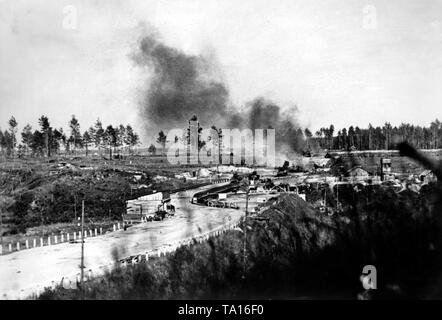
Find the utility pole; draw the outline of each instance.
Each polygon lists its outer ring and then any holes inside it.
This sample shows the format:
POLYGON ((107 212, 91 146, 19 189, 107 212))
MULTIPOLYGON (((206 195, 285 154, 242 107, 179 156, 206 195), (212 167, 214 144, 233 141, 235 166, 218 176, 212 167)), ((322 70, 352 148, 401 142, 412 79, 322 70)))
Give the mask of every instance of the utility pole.
POLYGON ((84 264, 84 200, 82 200, 82 209, 81 228, 81 266, 80 264, 81 272, 81 277, 80 281, 81 285, 82 298, 84 299, 84 267, 85 269, 84 264))
POLYGON ((337 187, 336 194, 336 206, 338 210, 339 204, 339 184, 336 184, 336 189, 337 187))
POLYGON ((246 186, 247 190, 246 191, 246 206, 245 211, 244 230, 244 235, 243 262, 243 274, 242 278, 245 279, 246 272, 247 252, 247 225, 248 209, 249 197, 249 193, 250 189, 249 186, 246 186))
POLYGON ((3 235, 2 218, 2 213, 3 215, 1 204, 0 205, 0 255, 4 254, 3 253, 3 235))
POLYGON ((324 206, 327 207, 327 197, 326 199, 327 195, 327 186, 324 190, 324 206))
POLYGON ((5 191, 3 191, 0 195, 0 255, 4 254, 3 253, 3 225, 2 220, 3 210, 3 206, 4 200, 2 194, 4 194, 5 191))
POLYGON ((75 194, 74 197, 74 211, 75 217, 74 221, 77 221, 77 198, 75 194))

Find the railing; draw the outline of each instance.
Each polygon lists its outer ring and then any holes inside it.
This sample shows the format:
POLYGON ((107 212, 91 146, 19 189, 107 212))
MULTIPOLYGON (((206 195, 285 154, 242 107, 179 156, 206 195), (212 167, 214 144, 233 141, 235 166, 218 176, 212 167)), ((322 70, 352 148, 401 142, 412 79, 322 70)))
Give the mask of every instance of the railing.
POLYGON ((210 181, 213 183, 211 184, 218 184, 227 183, 231 181, 231 179, 227 178, 223 179, 218 179, 210 181))
MULTIPOLYGON (((81 240, 81 231, 77 231, 79 232, 61 233, 57 235, 53 235, 42 237, 37 237, 2 245, 0 245, 0 255, 4 255, 23 250, 55 245, 73 241, 81 240)), ((112 229, 105 230, 101 227, 92 229, 84 230, 84 238, 96 237, 104 234, 108 232, 116 231, 121 229, 121 223, 117 223, 112 225, 112 229)))

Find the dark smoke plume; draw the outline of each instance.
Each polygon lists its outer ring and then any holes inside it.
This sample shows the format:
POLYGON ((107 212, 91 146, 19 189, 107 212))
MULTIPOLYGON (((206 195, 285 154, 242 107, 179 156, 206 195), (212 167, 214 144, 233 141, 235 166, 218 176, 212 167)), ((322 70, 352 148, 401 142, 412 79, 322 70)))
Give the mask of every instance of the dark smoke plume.
POLYGON ((292 119, 295 119, 297 108, 293 107, 283 113, 278 105, 271 101, 262 97, 259 97, 248 103, 245 109, 242 113, 236 113, 230 118, 229 125, 230 127, 234 127, 256 129, 275 129, 276 133, 276 145, 277 151, 283 152, 292 151, 301 151, 303 147, 303 133, 301 127, 292 119))
POLYGON ((140 42, 139 49, 135 57, 135 62, 142 66, 146 66, 153 74, 147 90, 143 93, 141 110, 142 116, 146 121, 148 132, 156 134, 160 130, 183 127, 193 115, 197 115, 201 123, 211 124, 219 122, 226 117, 226 112, 228 100, 228 91, 224 84, 216 78, 213 72, 214 66, 204 56, 191 56, 161 43, 155 36, 150 35, 143 38, 140 42))
POLYGON ((271 128, 276 129, 276 141, 278 150, 300 151, 302 147, 302 131, 297 123, 293 121, 297 108, 291 108, 289 112, 281 112, 281 108, 271 101, 264 98, 258 98, 246 104, 242 111, 229 107, 229 93, 227 87, 217 75, 215 64, 204 56, 195 56, 186 54, 179 50, 165 45, 154 35, 147 35, 140 40, 139 47, 134 57, 135 62, 139 65, 147 68, 152 75, 146 90, 142 92, 141 103, 141 115, 145 121, 147 133, 153 138, 160 130, 166 131, 173 128, 184 128, 191 117, 196 115, 201 125, 208 128, 212 126, 234 128, 266 129, 271 128))

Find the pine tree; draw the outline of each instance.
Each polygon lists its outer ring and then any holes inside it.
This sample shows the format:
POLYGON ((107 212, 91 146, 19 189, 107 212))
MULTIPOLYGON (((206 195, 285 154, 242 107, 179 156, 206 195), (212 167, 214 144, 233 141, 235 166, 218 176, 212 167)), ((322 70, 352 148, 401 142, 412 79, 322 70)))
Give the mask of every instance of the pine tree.
POLYGON ((127 146, 128 144, 129 149, 129 153, 131 153, 131 148, 132 148, 139 144, 139 138, 138 134, 135 133, 133 129, 130 125, 127 125, 125 131, 126 135, 125 136, 125 142, 127 146))
POLYGON ((9 142, 9 147, 10 151, 12 154, 12 156, 14 156, 14 152, 16 145, 16 136, 18 123, 14 117, 12 116, 9 121, 8 123, 9 125, 9 133, 10 137, 9 142))
POLYGON ((22 138, 22 142, 25 147, 25 153, 28 153, 31 148, 32 141, 33 137, 32 128, 28 123, 24 128, 21 134, 22 138))
POLYGON ((162 151, 164 155, 166 143, 167 137, 164 133, 163 131, 160 131, 157 138, 157 143, 159 143, 162 147, 162 151))
POLYGON ((70 131, 71 129, 70 141, 71 141, 73 145, 75 150, 80 147, 81 149, 82 143, 81 138, 82 138, 80 130, 80 126, 79 122, 76 118, 75 115, 72 115, 72 117, 69 123, 70 131))

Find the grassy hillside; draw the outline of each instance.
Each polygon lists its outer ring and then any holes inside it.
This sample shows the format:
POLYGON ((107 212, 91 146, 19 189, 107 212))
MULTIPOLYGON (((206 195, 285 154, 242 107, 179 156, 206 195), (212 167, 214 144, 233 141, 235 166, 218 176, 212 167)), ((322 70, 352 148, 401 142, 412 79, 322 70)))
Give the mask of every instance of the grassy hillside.
POLYGON ((108 161, 100 159, 84 158, 76 158, 45 161, 41 160, 19 160, 0 163, 0 204, 3 215, 3 234, 7 236, 25 232, 32 227, 71 223, 81 214, 81 201, 85 199, 86 215, 86 222, 93 223, 105 220, 121 219, 121 215, 125 210, 125 201, 155 191, 170 190, 194 186, 195 182, 186 182, 172 178, 175 173, 186 168, 174 168, 166 165, 162 167, 154 169, 153 164, 157 165, 158 159, 136 157, 132 160, 120 160, 108 161), (159 182, 155 180, 156 175, 168 176, 171 180, 159 182), (134 176, 139 176, 138 181, 134 176))

